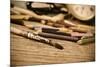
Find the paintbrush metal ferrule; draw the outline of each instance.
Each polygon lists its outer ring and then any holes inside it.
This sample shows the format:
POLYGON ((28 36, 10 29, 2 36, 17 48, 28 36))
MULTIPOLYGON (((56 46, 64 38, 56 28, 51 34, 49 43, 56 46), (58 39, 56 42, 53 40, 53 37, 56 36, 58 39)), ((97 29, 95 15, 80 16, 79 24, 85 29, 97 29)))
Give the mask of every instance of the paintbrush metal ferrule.
POLYGON ((90 37, 92 38, 88 38, 82 39, 76 42, 79 43, 77 44, 83 45, 87 43, 91 43, 95 41, 95 37, 90 37))

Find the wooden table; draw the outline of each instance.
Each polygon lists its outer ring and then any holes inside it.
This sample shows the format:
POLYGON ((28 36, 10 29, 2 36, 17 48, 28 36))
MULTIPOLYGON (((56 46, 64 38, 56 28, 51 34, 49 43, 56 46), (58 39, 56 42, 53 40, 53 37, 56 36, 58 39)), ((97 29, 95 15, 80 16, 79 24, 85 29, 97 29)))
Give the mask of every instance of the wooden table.
MULTIPOLYGON (((61 45, 65 48, 62 50, 60 50, 51 46, 50 46, 47 44, 39 42, 25 38, 21 36, 16 35, 12 33, 11 34, 11 65, 31 65, 46 64, 51 64, 66 63, 82 62, 94 61, 95 59, 95 43, 91 43, 84 45, 79 45, 73 42, 69 41, 62 40, 52 39, 53 40, 59 43, 61 43, 61 45)), ((23 26, 12 24, 10 25, 18 28, 21 29, 28 29, 23 26)))

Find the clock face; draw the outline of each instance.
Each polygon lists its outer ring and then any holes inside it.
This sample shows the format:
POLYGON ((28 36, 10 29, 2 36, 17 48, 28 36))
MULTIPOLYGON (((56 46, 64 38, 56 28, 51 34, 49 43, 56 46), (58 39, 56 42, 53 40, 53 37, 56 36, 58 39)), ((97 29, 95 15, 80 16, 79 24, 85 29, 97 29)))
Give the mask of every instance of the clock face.
POLYGON ((89 20, 93 18, 95 14, 95 6, 87 5, 67 5, 67 7, 70 13, 75 17, 80 20, 89 20))

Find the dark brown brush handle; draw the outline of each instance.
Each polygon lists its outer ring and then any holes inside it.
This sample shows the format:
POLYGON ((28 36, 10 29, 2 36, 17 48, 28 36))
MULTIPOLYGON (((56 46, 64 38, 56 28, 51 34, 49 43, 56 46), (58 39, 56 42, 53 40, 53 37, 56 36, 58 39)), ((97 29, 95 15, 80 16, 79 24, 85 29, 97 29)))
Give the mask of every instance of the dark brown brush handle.
POLYGON ((60 32, 59 29, 46 28, 42 28, 42 32, 47 33, 57 34, 60 35, 71 36, 71 34, 66 32, 60 32))
POLYGON ((38 35, 49 38, 61 39, 64 40, 74 41, 75 42, 79 40, 79 38, 70 36, 66 36, 54 34, 48 33, 39 32, 41 33, 38 33, 38 35))

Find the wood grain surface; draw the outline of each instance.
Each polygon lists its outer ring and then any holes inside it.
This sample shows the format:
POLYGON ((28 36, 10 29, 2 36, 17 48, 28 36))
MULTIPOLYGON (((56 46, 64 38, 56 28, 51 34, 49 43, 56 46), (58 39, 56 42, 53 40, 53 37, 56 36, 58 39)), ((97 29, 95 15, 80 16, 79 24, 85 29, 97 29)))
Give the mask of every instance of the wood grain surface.
MULTIPOLYGON (((83 45, 79 45, 73 42, 69 41, 62 40, 52 39, 53 40, 61 44, 64 48, 63 50, 60 50, 51 46, 50 46, 47 44, 39 42, 25 38, 26 37, 19 36, 15 34, 11 33, 11 65, 32 65, 47 64, 51 64, 66 63, 70 63, 83 62, 94 61, 95 59, 95 43, 91 43, 83 45)), ((10 25, 16 27, 17 27, 17 28, 25 30, 29 30, 30 29, 26 28, 23 26, 12 24, 10 25)), ((30 31, 32 31, 31 29, 30 31)))

